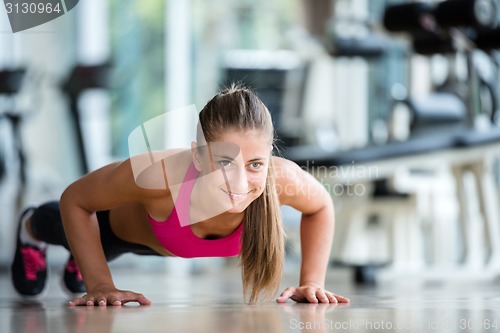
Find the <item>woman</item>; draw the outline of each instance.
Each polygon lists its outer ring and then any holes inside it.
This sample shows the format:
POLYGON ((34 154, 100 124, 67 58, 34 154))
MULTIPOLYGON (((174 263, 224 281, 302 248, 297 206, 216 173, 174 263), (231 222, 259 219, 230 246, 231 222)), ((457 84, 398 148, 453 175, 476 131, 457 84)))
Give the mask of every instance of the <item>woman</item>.
POLYGON ((287 287, 276 301, 283 302, 292 299, 298 302, 325 303, 349 302, 347 299, 324 289, 324 283, 334 229, 334 209, 330 196, 319 182, 288 160, 272 156, 274 131, 268 110, 256 95, 248 89, 233 85, 216 95, 200 112, 196 143, 189 150, 163 151, 160 160, 157 152, 147 167, 137 167, 144 156, 108 165, 81 178, 66 189, 59 202, 50 203, 25 211, 20 221, 18 243, 12 268, 14 285, 20 294, 35 296, 42 292, 46 278, 45 248, 47 243, 65 246, 72 254, 64 272, 64 283, 70 291, 88 293, 71 301, 69 305, 119 305, 134 301, 144 305, 151 303, 145 296, 129 291, 120 290, 115 287, 107 262, 126 252, 149 255, 192 257, 229 256, 239 255, 245 296, 249 303, 272 298, 279 287, 284 259, 284 236, 279 205, 289 205, 302 212, 301 228, 302 262, 299 287, 287 287))

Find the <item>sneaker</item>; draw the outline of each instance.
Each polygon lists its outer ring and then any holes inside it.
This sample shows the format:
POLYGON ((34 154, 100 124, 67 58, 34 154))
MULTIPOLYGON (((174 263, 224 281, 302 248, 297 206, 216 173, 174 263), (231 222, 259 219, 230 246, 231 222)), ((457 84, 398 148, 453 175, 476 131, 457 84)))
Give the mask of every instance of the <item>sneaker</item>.
POLYGON ((85 293, 86 289, 81 274, 74 258, 70 256, 70 258, 66 264, 64 269, 63 276, 64 287, 66 288, 69 293, 76 294, 85 293))
POLYGON ((41 249, 33 245, 27 244, 23 244, 20 239, 20 232, 22 223, 26 218, 35 208, 27 208, 21 215, 18 226, 17 237, 17 243, 13 261, 11 267, 11 276, 13 284, 17 292, 23 296, 38 296, 44 291, 46 284, 47 276, 46 253, 46 249, 41 249))

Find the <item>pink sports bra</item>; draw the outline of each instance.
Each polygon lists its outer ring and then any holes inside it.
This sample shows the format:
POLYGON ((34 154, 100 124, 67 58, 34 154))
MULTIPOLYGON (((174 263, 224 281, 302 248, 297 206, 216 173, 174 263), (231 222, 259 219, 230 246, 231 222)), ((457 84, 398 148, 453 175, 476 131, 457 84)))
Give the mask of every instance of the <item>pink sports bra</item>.
POLYGON ((201 238, 195 235, 191 229, 191 225, 181 226, 179 219, 178 214, 189 214, 189 205, 191 192, 198 174, 198 172, 193 163, 191 163, 186 174, 182 185, 174 208, 170 216, 164 221, 157 221, 148 214, 148 218, 155 235, 164 248, 176 256, 187 258, 202 257, 227 257, 239 255, 241 248, 240 242, 242 230, 242 222, 235 231, 226 237, 210 240, 201 238))

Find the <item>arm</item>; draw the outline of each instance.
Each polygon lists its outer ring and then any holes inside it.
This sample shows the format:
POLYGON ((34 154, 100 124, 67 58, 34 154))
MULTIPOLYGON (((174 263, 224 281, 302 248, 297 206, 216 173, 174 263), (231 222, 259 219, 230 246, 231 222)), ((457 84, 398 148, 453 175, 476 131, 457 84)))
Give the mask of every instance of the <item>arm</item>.
POLYGON ((302 259, 300 277, 300 284, 299 288, 288 287, 281 295, 277 302, 285 302, 290 298, 296 301, 316 303, 320 302, 327 303, 348 302, 349 300, 339 295, 334 294, 324 289, 325 280, 334 233, 334 207, 330 195, 316 179, 292 162, 282 159, 276 158, 277 170, 277 185, 281 204, 289 205, 302 212, 300 231, 302 259))
POLYGON ((302 262, 300 280, 300 285, 309 284, 314 284, 319 287, 324 288, 325 277, 333 240, 334 226, 334 213, 332 201, 328 199, 320 209, 310 214, 302 214, 300 230, 302 262))
POLYGON ((119 305, 132 301, 142 304, 151 304, 143 295, 127 291, 118 290, 115 286, 101 244, 98 224, 95 211, 110 209, 128 203, 139 202, 145 191, 139 188, 135 184, 129 161, 120 163, 111 164, 89 174, 72 184, 64 192, 60 200, 61 214, 66 235, 72 252, 84 278, 87 294, 70 302, 70 305, 104 305, 108 304, 119 305))

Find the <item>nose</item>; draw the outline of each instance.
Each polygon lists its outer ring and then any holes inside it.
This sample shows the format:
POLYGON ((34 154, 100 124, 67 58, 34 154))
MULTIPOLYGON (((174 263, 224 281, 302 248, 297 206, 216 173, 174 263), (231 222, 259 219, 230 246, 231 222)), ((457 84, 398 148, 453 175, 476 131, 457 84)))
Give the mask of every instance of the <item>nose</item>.
POLYGON ((230 188, 230 191, 234 194, 243 194, 248 192, 249 190, 249 183, 245 168, 243 167, 239 167, 232 171, 228 176, 228 180, 230 188))

